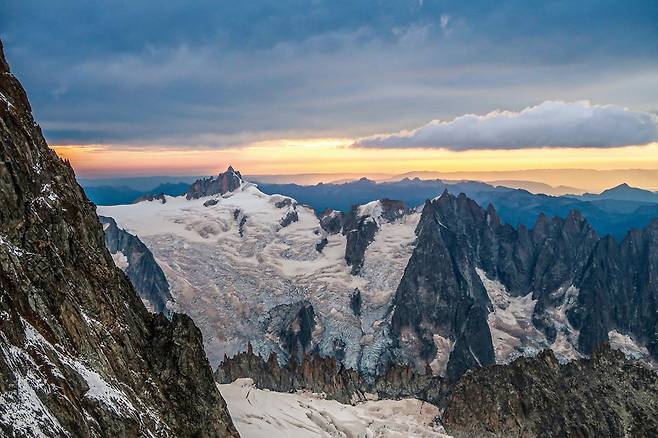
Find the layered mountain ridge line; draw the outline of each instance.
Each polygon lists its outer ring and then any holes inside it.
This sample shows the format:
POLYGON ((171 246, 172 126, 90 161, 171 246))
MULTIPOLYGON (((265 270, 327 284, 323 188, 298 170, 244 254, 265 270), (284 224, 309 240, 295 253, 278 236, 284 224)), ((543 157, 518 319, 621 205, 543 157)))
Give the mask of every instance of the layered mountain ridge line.
POLYGON ((0 203, 3 207, 0 212, 0 431, 9 436, 195 436, 216 437, 237 436, 225 404, 212 379, 212 373, 202 347, 201 334, 189 317, 174 313, 171 319, 148 313, 124 273, 117 269, 104 244, 103 230, 90 203, 77 183, 70 165, 60 159, 48 147, 37 124, 33 120, 29 103, 23 88, 10 72, 0 42, 0 203))
MULTIPOLYGON (((256 337, 246 337, 231 350, 217 340, 218 351, 206 343, 214 364, 243 350, 251 340, 257 353, 265 358, 274 354, 281 366, 310 354, 337 359, 346 369, 355 369, 370 382, 394 364, 410 365, 416 373, 430 372, 455 382, 466 370, 496 363, 507 363, 519 356, 535 355, 547 348, 553 349, 562 362, 589 355, 595 346, 606 341, 633 357, 655 363, 655 315, 627 302, 646 303, 653 309, 656 291, 651 282, 644 281, 656 268, 651 264, 655 221, 642 231, 632 231, 619 244, 609 237, 600 238, 578 211, 571 211, 563 218, 539 215, 532 227, 505 225, 491 204, 485 210, 465 195, 453 196, 448 191, 424 204, 421 214, 400 202, 386 199, 354 207, 347 213, 328 209, 319 215, 289 197, 263 194, 255 185, 243 181, 231 167, 212 181, 237 181, 231 191, 219 187, 198 197, 204 208, 197 213, 196 198, 170 198, 167 204, 148 202, 152 215, 171 216, 177 225, 185 224, 185 234, 199 232, 195 238, 212 245, 230 241, 231 248, 251 240, 249 252, 261 263, 268 259, 259 251, 273 249, 270 268, 265 269, 283 280, 282 294, 302 286, 305 293, 270 305, 268 295, 254 295, 254 310, 264 316, 254 323, 256 337), (381 301, 380 270, 368 272, 368 251, 390 239, 391 226, 406 230, 406 258, 398 260, 397 276, 388 279, 386 299, 381 301), (330 300, 321 300, 314 291, 327 289, 326 280, 333 281, 340 271, 342 279, 330 300), (344 265, 330 275, 314 273, 317 265, 344 265), (293 210, 302 228, 287 229, 286 218, 293 210), (262 206, 250 214, 254 201, 268 205, 266 216, 262 206), (233 220, 217 219, 218 212, 232 212, 233 220), (587 283, 589 278, 598 279, 597 287, 587 283), (344 248, 344 256, 339 258, 336 249, 344 248), (380 300, 373 314, 372 300, 380 300), (632 266, 647 266, 634 272, 632 266), (185 218, 176 216, 184 209, 185 218), (309 231, 309 238, 298 239, 309 231), (623 276, 626 284, 617 282, 623 276), (318 282, 307 281, 318 276, 318 282)), ((138 234, 147 228, 134 219, 133 207, 107 207, 108 215, 113 211, 138 234)), ((208 339, 223 331, 234 331, 233 322, 220 318, 223 330, 205 332, 208 339)), ((249 266, 243 255, 235 254, 232 267, 249 266)), ((190 238, 164 225, 161 232, 170 232, 188 242, 190 238)), ((147 237, 168 246, 164 235, 147 237)), ((258 281, 259 275, 248 269, 243 274, 258 281)), ((222 275, 212 282, 231 286, 222 275)), ((377 261, 385 269, 390 256, 377 261)))
POLYGON ((610 189, 599 195, 570 195, 552 196, 485 182, 464 180, 460 181, 421 179, 405 179, 387 182, 377 182, 363 178, 362 179, 344 183, 329 183, 307 186, 292 184, 259 183, 260 190, 269 194, 279 193, 296 199, 300 202, 312 206, 319 214, 327 209, 348 212, 353 204, 364 204, 373 200, 387 198, 399 200, 410 206, 422 205, 426 199, 432 199, 446 189, 454 195, 464 192, 467 196, 484 206, 492 203, 503 221, 515 225, 522 224, 529 228, 533 226, 538 215, 542 212, 550 217, 555 216, 566 217, 569 211, 575 209, 580 211, 600 235, 610 234, 620 241, 630 229, 646 227, 654 217, 658 217, 658 196, 640 189, 621 186, 610 189))

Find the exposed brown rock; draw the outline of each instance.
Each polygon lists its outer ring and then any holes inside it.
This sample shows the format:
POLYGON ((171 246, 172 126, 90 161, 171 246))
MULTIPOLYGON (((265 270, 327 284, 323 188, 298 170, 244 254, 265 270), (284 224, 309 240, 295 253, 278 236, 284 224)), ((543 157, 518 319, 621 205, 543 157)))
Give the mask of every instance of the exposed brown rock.
POLYGON ((104 234, 93 207, 76 182, 70 165, 56 156, 48 147, 37 124, 33 120, 25 91, 9 71, 0 47, 0 219, 0 431, 7 436, 31 436, 40 432, 47 436, 191 436, 214 437, 238 436, 213 380, 210 367, 203 351, 200 333, 188 317, 175 314, 171 320, 148 313, 124 273, 115 266, 104 244, 104 234))

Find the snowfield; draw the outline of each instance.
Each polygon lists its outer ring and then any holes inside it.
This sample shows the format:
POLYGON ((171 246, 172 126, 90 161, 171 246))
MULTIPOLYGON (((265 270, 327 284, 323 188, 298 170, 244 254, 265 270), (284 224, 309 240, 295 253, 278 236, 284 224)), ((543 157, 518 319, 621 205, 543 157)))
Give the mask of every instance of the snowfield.
POLYGON ((449 438, 441 426, 432 424, 440 411, 435 406, 415 399, 370 401, 351 406, 324 399, 319 395, 306 392, 290 393, 280 393, 255 388, 251 379, 239 379, 230 384, 217 386, 226 401, 230 414, 237 429, 243 437, 256 438, 331 437, 396 438, 418 437, 437 438, 449 438))
MULTIPOLYGON (((188 200, 184 197, 166 197, 166 203, 146 201, 130 205, 98 207, 98 214, 113 217, 121 228, 139 237, 149 248, 165 273, 176 303, 172 310, 189 314, 202 331, 207 354, 215 367, 226 355, 231 356, 246 349, 247 342, 251 340, 255 352, 267 357, 271 352, 277 352, 281 361, 286 356, 272 322, 277 306, 308 301, 313 307, 316 322, 312 341, 321 354, 333 355, 337 346, 344 346, 344 365, 364 371, 373 371, 381 352, 387 348, 387 337, 381 333, 385 326, 383 318, 414 248, 415 229, 421 214, 413 212, 391 223, 380 223, 380 230, 366 251, 364 265, 359 275, 352 275, 344 259, 346 239, 342 234, 326 235, 312 209, 284 196, 263 194, 254 184, 243 183, 239 189, 226 194, 188 200), (350 297, 357 287, 362 297, 361 315, 355 315, 350 306, 350 297), (296 212, 298 220, 284 227, 283 219, 296 212), (321 252, 317 252, 316 245, 324 236, 329 241, 321 252)), ((375 201, 361 210, 363 214, 377 214, 381 209, 375 201)))
POLYGON ((554 319, 558 334, 556 339, 553 343, 549 343, 544 334, 533 325, 532 317, 536 302, 532 297, 532 292, 520 297, 512 296, 503 284, 496 280, 491 280, 479 267, 476 271, 486 289, 494 310, 488 316, 488 322, 497 363, 506 364, 521 356, 533 356, 547 348, 551 348, 559 360, 564 363, 582 357, 576 350, 578 332, 569 323, 566 316, 566 312, 569 306, 573 305, 578 294, 578 290, 573 287, 555 292, 564 295, 564 301, 555 311, 554 319))

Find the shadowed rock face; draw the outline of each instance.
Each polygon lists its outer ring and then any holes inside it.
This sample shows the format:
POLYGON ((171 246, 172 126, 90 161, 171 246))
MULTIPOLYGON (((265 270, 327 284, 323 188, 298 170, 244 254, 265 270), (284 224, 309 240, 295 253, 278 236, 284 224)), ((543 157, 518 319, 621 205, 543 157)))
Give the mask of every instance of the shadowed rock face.
POLYGON ((316 325, 316 316, 312 305, 307 301, 300 301, 295 303, 278 305, 269 311, 267 317, 267 332, 279 339, 284 352, 290 359, 296 359, 300 360, 310 350, 312 334, 316 325))
POLYGON ((235 171, 230 165, 227 170, 216 177, 205 178, 198 180, 191 185, 186 194, 186 199, 197 199, 201 197, 215 195, 222 195, 235 190, 241 186, 242 182, 241 172, 235 171))
POLYGON ((214 384, 210 367, 203 351, 200 332, 188 317, 176 314, 170 319, 147 312, 124 273, 116 268, 104 244, 104 234, 93 207, 77 184, 70 165, 60 159, 47 146, 38 125, 34 122, 25 92, 11 73, 0 49, 0 225, 0 429, 3 435, 88 436, 237 436, 224 402, 214 384))
POLYGON ((320 223, 321 228, 328 234, 337 234, 342 231, 344 218, 344 213, 335 210, 327 209, 322 212, 319 217, 320 223))
POLYGON ((351 268, 351 272, 354 276, 359 273, 363 265, 365 258, 365 252, 368 246, 373 242, 378 229, 377 223, 369 216, 365 216, 356 223, 353 228, 346 230, 346 241, 345 260, 351 268))
POLYGON ((170 287, 162 270, 155 260, 150 250, 135 236, 118 227, 113 218, 98 216, 104 229, 106 246, 111 254, 125 257, 127 265, 121 266, 133 285, 139 296, 150 304, 151 309, 155 312, 160 312, 168 316, 167 301, 173 301, 170 291, 170 287))
POLYGON ((608 341, 608 333, 613 330, 634 336, 656 358, 658 338, 658 243, 658 219, 641 231, 633 231, 619 244, 609 237, 600 239, 581 215, 574 210, 565 219, 540 216, 532 229, 502 224, 493 208, 483 209, 463 194, 457 197, 447 193, 426 203, 417 230, 417 244, 395 295, 391 309, 391 323, 394 346, 393 361, 416 361, 418 367, 430 361, 437 353, 432 337, 437 334, 454 342, 447 368, 448 377, 454 380, 466 370, 494 363, 491 335, 487 322, 491 303, 476 268, 482 269, 488 277, 497 280, 515 297, 531 294, 535 304, 531 321, 544 335, 549 345, 553 343, 567 321, 579 333, 577 347, 582 354, 590 354, 595 346, 608 341), (576 288, 576 303, 565 308, 569 287, 576 288), (559 308, 565 313, 566 322, 556 320, 559 308))
POLYGON ((305 390, 326 394, 330 398, 343 403, 353 403, 366 400, 366 393, 373 393, 384 399, 398 399, 412 397, 438 405, 446 391, 445 381, 439 377, 434 377, 429 374, 416 374, 410 367, 393 365, 373 382, 366 381, 357 371, 343 367, 339 361, 332 357, 322 357, 314 353, 303 355, 300 360, 293 359, 285 366, 280 366, 277 357, 274 353, 266 360, 254 354, 249 344, 247 352, 242 352, 231 358, 225 358, 215 372, 215 378, 218 383, 230 383, 237 378, 246 377, 252 378, 257 388, 286 392, 305 390))
POLYGON ((462 377, 452 390, 445 408, 442 421, 447 431, 454 436, 465 436, 563 437, 567 436, 582 437, 590 436, 613 437, 655 436, 658 426, 658 374, 626 359, 623 354, 604 347, 596 350, 590 360, 585 359, 561 365, 549 349, 534 358, 521 358, 506 366, 493 366, 473 371, 462 377))

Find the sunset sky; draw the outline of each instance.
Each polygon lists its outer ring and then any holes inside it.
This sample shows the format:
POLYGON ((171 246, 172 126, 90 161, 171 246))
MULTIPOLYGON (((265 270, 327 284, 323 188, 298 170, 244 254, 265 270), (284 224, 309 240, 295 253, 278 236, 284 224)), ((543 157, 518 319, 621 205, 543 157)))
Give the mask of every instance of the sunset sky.
MULTIPOLYGON (((658 169, 658 2, 589 0, 575 2, 479 1, 336 1, 168 2, 156 5, 138 0, 110 8, 103 3, 81 1, 48 2, 9 2, 0 16, 0 34, 13 71, 27 88, 36 118, 59 155, 70 159, 80 176, 190 175, 215 173, 230 164, 248 174, 338 173, 395 174, 416 170, 457 171, 575 168, 608 169, 658 169)), ((551 183, 576 185, 572 180, 551 183)))

